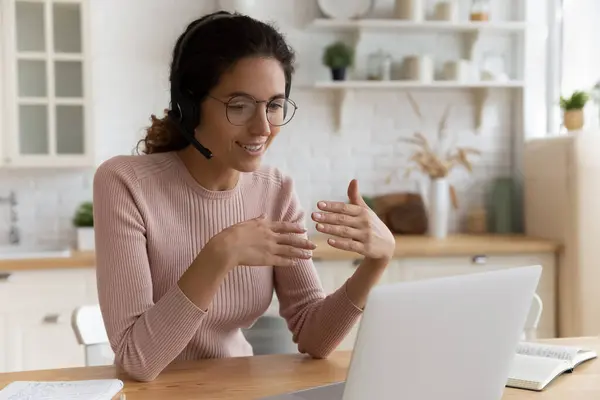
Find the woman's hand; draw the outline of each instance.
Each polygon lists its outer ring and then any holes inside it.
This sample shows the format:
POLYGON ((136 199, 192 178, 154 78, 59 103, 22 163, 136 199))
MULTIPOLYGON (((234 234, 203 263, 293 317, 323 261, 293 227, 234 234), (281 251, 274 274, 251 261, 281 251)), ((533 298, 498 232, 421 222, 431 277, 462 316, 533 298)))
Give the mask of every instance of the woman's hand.
POLYGON ((229 253, 231 266, 243 265, 254 266, 275 266, 284 267, 293 266, 297 259, 311 259, 312 251, 316 248, 315 244, 300 235, 307 231, 299 224, 289 222, 269 221, 263 216, 236 224, 224 230, 213 238, 219 246, 229 253))
POLYGON ((367 259, 387 262, 393 257, 395 246, 395 238, 388 228, 366 204, 359 193, 357 180, 352 180, 349 185, 348 190, 349 203, 322 201, 318 202, 318 208, 325 212, 316 212, 312 214, 312 219, 317 222, 316 229, 320 232, 337 237, 328 239, 328 243, 333 247, 344 250, 355 252, 362 255, 367 259))

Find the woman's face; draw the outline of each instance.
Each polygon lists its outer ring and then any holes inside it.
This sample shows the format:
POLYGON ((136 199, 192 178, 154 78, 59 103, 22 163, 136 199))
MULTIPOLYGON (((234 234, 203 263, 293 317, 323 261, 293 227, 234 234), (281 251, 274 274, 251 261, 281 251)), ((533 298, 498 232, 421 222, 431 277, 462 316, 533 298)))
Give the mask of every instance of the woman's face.
POLYGON ((196 138, 213 153, 213 161, 217 161, 220 165, 244 172, 255 171, 259 166, 263 155, 270 143, 280 131, 280 127, 275 126, 268 121, 276 122, 282 113, 281 108, 285 98, 285 76, 279 61, 269 58, 252 57, 240 60, 222 75, 219 84, 215 86, 201 105, 201 122, 196 131, 196 138), (267 106, 268 101, 276 99, 267 106), (229 102, 228 108, 223 104, 229 102))

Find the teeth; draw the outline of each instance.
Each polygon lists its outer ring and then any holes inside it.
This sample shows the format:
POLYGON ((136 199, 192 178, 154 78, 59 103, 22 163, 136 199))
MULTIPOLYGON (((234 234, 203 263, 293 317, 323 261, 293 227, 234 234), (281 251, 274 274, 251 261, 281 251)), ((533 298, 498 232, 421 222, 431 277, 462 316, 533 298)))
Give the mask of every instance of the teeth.
POLYGON ((243 148, 250 151, 257 151, 259 150, 264 146, 261 144, 257 145, 242 145, 243 148))

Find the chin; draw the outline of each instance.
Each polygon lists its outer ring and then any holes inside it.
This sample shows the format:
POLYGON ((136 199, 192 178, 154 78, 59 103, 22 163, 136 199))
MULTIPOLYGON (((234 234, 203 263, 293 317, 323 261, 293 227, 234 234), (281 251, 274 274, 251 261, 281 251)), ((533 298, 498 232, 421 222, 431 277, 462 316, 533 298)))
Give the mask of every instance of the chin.
POLYGON ((237 171, 246 173, 253 172, 260 168, 262 159, 260 159, 250 162, 241 162, 237 163, 234 167, 237 171))

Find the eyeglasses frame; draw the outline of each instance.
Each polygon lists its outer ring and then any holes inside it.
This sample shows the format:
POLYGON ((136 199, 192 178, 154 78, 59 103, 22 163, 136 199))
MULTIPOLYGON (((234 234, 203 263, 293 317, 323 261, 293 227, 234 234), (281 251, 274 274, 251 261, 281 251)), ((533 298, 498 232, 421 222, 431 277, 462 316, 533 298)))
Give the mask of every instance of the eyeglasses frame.
MULTIPOLYGON (((225 101, 218 98, 209 94, 207 97, 217 101, 224 105, 225 114, 227 119, 229 123, 235 126, 242 126, 244 125, 233 124, 229 118, 227 110, 230 102, 234 99, 241 97, 246 97, 253 100, 256 105, 263 103, 267 104, 266 105, 266 112, 268 114, 268 109, 271 102, 282 99, 281 97, 270 99, 272 100, 258 100, 252 96, 248 94, 241 94, 231 97, 229 100, 225 101)), ((298 107, 294 101, 289 98, 282 98, 291 104, 293 108, 293 113, 291 118, 286 122, 280 125, 275 125, 270 122, 267 114, 267 120, 272 126, 279 127, 287 125, 294 117, 298 107)))

